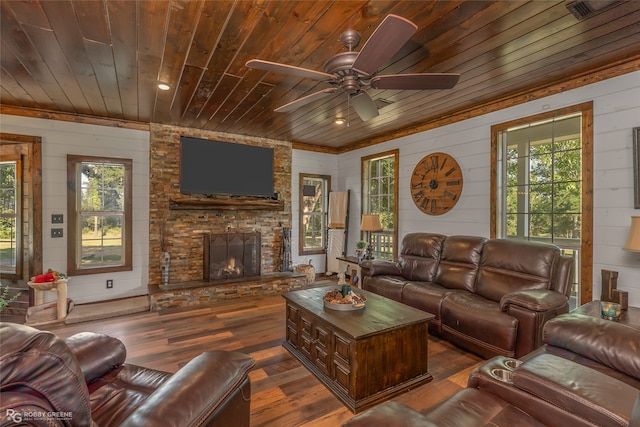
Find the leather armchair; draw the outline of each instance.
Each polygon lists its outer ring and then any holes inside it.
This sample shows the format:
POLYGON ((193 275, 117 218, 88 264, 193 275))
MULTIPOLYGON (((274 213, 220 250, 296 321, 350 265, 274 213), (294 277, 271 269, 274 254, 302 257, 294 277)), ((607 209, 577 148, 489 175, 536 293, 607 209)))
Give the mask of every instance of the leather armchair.
POLYGON ((248 373, 255 363, 251 357, 237 352, 221 351, 205 352, 190 361, 175 374, 159 371, 125 363, 126 349, 118 339, 106 335, 89 332, 78 334, 64 340, 51 333, 12 323, 0 323, 0 363, 2 367, 0 374, 0 389, 2 393, 0 412, 3 416, 0 425, 15 425, 16 418, 21 418, 24 425, 95 426, 249 426, 250 406, 250 384, 248 373))

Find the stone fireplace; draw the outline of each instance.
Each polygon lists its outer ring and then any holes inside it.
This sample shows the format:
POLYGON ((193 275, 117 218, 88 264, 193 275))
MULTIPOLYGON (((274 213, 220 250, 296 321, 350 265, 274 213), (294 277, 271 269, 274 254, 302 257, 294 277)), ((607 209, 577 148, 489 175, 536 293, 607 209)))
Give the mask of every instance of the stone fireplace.
POLYGON ((205 233, 203 241, 203 279, 210 282, 226 281, 260 276, 261 268, 261 234, 257 231, 229 231, 225 233, 205 233))
MULTIPOLYGON (((161 263, 164 251, 171 253, 171 266, 169 285, 182 286, 198 283, 212 287, 214 293, 222 290, 223 286, 218 286, 223 281, 240 283, 245 287, 252 274, 255 280, 262 280, 280 271, 282 264, 282 229, 291 227, 292 208, 291 203, 291 143, 263 138, 242 137, 207 130, 156 124, 150 124, 150 146, 149 257, 149 286, 161 284, 161 263), (274 148, 274 191, 279 195, 275 200, 246 197, 230 197, 181 194, 179 189, 180 175, 179 165, 176 161, 180 155, 180 140, 182 136, 269 147, 274 148), (241 249, 242 256, 253 252, 260 261, 260 265, 249 267, 236 255, 232 266, 225 264, 225 268, 236 271, 238 262, 242 263, 243 279, 230 271, 220 273, 211 267, 211 244, 203 245, 204 235, 224 235, 237 232, 244 233, 258 231, 260 240, 252 249, 241 249), (229 278, 215 281, 218 274, 229 278), (205 259, 209 267, 202 264, 205 259), (210 252, 205 256, 205 249, 210 252)), ((236 251, 236 240, 232 239, 229 251, 236 251)))

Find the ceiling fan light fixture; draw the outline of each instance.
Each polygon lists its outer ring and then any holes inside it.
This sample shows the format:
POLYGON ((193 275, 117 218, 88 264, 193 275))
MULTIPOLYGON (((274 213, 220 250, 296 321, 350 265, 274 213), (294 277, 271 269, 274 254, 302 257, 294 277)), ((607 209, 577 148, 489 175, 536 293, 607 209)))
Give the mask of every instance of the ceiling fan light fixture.
POLYGON ((337 125, 342 125, 346 123, 346 121, 345 119, 341 117, 337 117, 336 119, 335 117, 334 123, 337 125))
POLYGON ((166 91, 170 90, 172 87, 171 85, 165 82, 157 81, 155 84, 157 88, 161 90, 166 91))

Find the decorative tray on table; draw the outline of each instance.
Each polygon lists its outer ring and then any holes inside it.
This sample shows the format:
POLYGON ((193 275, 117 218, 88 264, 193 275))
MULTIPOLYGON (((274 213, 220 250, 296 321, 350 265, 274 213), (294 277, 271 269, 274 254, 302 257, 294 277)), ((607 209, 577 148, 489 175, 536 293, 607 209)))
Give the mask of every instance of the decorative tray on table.
POLYGON ((333 310, 348 311, 353 311, 363 309, 366 305, 366 297, 363 295, 357 294, 351 290, 347 296, 343 296, 340 290, 336 289, 331 289, 323 296, 324 305, 325 307, 333 310))

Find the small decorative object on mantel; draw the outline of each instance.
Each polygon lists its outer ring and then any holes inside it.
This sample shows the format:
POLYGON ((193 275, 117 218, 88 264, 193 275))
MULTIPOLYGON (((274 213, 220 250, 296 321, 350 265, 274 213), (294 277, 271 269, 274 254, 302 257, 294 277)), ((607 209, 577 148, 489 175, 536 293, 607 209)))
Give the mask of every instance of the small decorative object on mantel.
MULTIPOLYGON (((602 280, 602 290, 600 300, 602 302, 616 303, 618 306, 618 310, 628 310, 628 292, 617 290, 617 283, 618 273, 617 271, 605 270, 601 270, 602 280)), ((609 309, 609 305, 607 305, 607 309, 609 309)), ((613 315, 608 317, 614 317, 613 315)))

